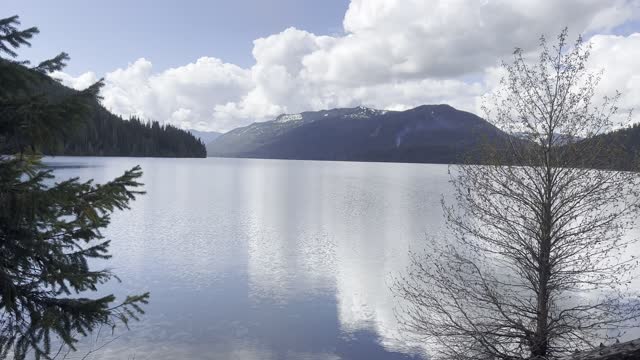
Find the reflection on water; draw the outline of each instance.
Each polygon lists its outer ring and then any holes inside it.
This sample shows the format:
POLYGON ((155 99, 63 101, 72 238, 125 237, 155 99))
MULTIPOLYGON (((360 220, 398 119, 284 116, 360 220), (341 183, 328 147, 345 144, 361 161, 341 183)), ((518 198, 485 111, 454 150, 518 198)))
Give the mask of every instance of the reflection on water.
POLYGON ((113 258, 108 263, 123 280, 121 284, 109 284, 106 290, 118 294, 151 291, 152 297, 144 320, 96 355, 95 359, 172 359, 398 359, 421 358, 422 351, 406 344, 399 332, 393 311, 394 301, 389 289, 391 277, 403 271, 408 263, 408 249, 421 249, 426 235, 436 235, 443 229, 439 200, 448 190, 447 166, 435 165, 221 159, 55 158, 46 160, 55 167, 58 177, 78 176, 104 181, 139 163, 143 167, 146 195, 137 200, 130 211, 116 214, 105 235, 112 240, 113 258))

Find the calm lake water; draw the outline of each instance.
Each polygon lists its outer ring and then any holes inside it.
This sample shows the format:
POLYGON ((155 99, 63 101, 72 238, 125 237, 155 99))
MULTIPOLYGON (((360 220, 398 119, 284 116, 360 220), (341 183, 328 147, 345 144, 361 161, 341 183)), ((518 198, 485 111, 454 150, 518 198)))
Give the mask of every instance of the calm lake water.
POLYGON ((420 250, 427 236, 436 236, 442 232, 444 223, 440 206, 441 195, 449 191, 447 165, 223 159, 86 158, 56 157, 45 161, 57 167, 56 174, 60 179, 73 176, 105 182, 138 163, 143 167, 146 194, 134 202, 130 211, 115 213, 110 227, 103 233, 112 241, 113 258, 107 263, 122 278, 122 283, 111 282, 104 290, 120 295, 151 291, 151 301, 141 322, 133 325, 131 331, 115 333, 122 336, 89 358, 98 359, 408 359, 420 359, 425 356, 418 346, 408 344, 399 330, 394 313, 394 298, 390 290, 393 277, 401 274, 409 263, 408 250, 420 250))

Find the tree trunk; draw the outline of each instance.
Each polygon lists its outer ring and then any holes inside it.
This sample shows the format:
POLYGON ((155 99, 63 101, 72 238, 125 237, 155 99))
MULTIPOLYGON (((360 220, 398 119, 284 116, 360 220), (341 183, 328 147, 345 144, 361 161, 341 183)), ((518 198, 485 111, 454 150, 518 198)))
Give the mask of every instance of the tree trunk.
MULTIPOLYGON (((549 300, 549 282, 551 271, 550 265, 552 222, 552 190, 553 186, 552 169, 550 162, 551 140, 549 140, 549 146, 545 154, 546 170, 544 187, 545 191, 542 207, 541 231, 538 260, 538 275, 537 314, 536 329, 531 350, 532 358, 544 358, 547 356, 549 341, 547 328, 548 324, 549 300)), ((552 134, 548 135, 551 139, 552 134)))

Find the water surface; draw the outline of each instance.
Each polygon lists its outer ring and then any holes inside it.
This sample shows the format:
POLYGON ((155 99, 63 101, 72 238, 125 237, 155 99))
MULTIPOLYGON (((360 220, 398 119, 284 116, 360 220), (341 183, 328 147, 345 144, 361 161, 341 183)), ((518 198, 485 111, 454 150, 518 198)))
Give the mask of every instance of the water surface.
POLYGON ((221 159, 83 158, 59 157, 46 159, 53 166, 59 179, 73 176, 105 182, 138 163, 143 167, 146 194, 134 202, 130 211, 116 213, 104 234, 112 240, 113 257, 107 264, 122 278, 122 283, 110 283, 105 290, 120 295, 150 291, 152 296, 144 319, 92 357, 96 359, 371 359, 421 359, 419 347, 409 345, 401 335, 394 313, 394 299, 389 288, 392 277, 400 274, 408 264, 408 251, 421 249, 426 236, 437 236, 444 226, 440 206, 441 194, 449 191, 447 167, 442 165, 221 159))

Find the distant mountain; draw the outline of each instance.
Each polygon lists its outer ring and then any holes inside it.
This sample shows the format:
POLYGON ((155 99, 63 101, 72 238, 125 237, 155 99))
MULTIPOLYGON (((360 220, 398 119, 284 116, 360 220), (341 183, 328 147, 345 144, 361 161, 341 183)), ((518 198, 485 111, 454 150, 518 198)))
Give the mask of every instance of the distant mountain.
POLYGON ((201 131, 195 130, 189 129, 191 130, 186 130, 189 132, 194 136, 199 139, 205 144, 207 144, 211 142, 223 134, 219 132, 209 131, 201 131))
POLYGON ((437 163, 449 163, 460 162, 466 156, 474 153, 483 141, 509 136, 483 119, 471 113, 458 110, 448 105, 425 105, 405 111, 385 111, 362 107, 337 109, 281 115, 272 121, 256 123, 230 131, 207 145, 208 156, 289 159, 437 163))

